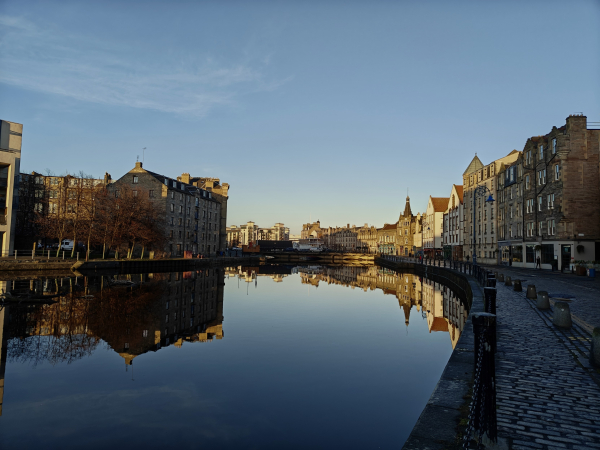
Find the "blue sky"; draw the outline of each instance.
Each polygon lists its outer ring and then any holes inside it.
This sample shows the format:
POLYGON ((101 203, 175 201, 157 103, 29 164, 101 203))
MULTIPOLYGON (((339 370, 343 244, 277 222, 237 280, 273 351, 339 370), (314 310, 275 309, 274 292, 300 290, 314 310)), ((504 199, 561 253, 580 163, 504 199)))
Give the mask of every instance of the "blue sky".
POLYGON ((447 196, 476 152, 485 164, 523 146, 528 137, 548 133, 553 125, 561 126, 569 113, 584 112, 590 121, 600 121, 600 3, 595 1, 413 2, 354 1, 154 2, 37 2, 4 0, 0 4, 0 118, 24 124, 22 171, 84 172, 101 177, 107 171, 116 179, 131 169, 145 146, 145 168, 173 177, 187 171, 194 175, 218 177, 231 185, 228 225, 252 220, 265 227, 281 220, 296 233, 304 222, 320 219, 323 226, 367 223, 379 226, 397 221, 409 187, 414 212, 425 210, 428 196, 447 196))

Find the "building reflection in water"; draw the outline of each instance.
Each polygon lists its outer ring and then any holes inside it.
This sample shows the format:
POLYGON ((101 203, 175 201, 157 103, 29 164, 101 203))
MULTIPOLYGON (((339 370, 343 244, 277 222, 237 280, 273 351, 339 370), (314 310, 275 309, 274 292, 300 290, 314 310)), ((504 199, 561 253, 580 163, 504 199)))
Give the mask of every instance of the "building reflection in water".
POLYGON ((16 295, 30 293, 37 297, 59 295, 55 297, 56 303, 23 305, 0 308, 0 414, 1 416, 6 360, 36 365, 43 362, 56 363, 70 363, 91 354, 99 345, 106 345, 122 357, 127 368, 137 356, 169 346, 181 347, 184 342, 205 342, 223 338, 223 303, 224 277, 237 277, 239 281, 257 285, 258 277, 269 277, 275 282, 281 282, 290 275, 299 274, 302 283, 318 287, 320 282, 358 288, 366 291, 380 289, 384 294, 396 296, 407 326, 413 307, 426 319, 430 332, 448 332, 454 349, 462 330, 468 313, 463 302, 447 287, 411 274, 401 274, 376 266, 310 266, 265 265, 261 266, 207 269, 202 271, 132 275, 26 280, 0 281, 0 290, 16 295))
POLYGON ((401 274, 388 269, 376 266, 310 266, 297 268, 303 283, 316 286, 321 282, 329 284, 337 284, 365 290, 381 289, 385 295, 392 295, 396 297, 400 307, 404 311, 405 325, 409 324, 411 311, 413 307, 427 319, 428 327, 430 332, 448 332, 450 336, 452 347, 455 348, 468 315, 468 310, 463 300, 456 296, 452 290, 441 284, 428 279, 419 277, 413 274, 401 274))
POLYGON ((218 268, 192 272, 131 275, 119 277, 87 277, 0 282, 0 289, 15 295, 30 293, 37 297, 61 294, 53 298, 57 303, 0 307, 0 340, 1 346, 0 377, 0 416, 2 412, 6 360, 36 365, 46 361, 52 364, 69 363, 91 354, 103 342, 123 358, 127 369, 137 356, 169 346, 181 347, 184 342, 205 342, 222 338, 224 271, 218 268))

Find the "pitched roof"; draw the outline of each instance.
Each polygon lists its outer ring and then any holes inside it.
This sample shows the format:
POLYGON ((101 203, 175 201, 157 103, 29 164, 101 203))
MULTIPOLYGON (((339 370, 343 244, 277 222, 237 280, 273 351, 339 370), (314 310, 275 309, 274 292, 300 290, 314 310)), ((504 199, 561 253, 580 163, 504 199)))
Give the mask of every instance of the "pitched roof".
POLYGON ((408 195, 406 198, 406 202, 404 211, 403 216, 404 217, 412 216, 412 213, 410 203, 410 199, 408 195))
POLYGON ((395 224, 386 224, 381 228, 378 230, 395 230, 397 227, 397 223, 398 225, 397 221, 395 224))
POLYGON ((449 196, 448 198, 444 198, 430 197, 434 210, 434 211, 438 212, 442 212, 446 211, 448 204, 449 200, 449 196))
POLYGON ((448 322, 442 317, 435 317, 432 324, 431 329, 430 331, 434 331, 438 332, 439 331, 444 332, 448 332, 448 322))
POLYGON ((463 203, 464 190, 463 185, 454 185, 455 188, 459 198, 460 202, 463 203))
POLYGON ((483 168, 484 167, 482 163, 476 154, 475 156, 463 174, 464 175, 468 174, 483 168))

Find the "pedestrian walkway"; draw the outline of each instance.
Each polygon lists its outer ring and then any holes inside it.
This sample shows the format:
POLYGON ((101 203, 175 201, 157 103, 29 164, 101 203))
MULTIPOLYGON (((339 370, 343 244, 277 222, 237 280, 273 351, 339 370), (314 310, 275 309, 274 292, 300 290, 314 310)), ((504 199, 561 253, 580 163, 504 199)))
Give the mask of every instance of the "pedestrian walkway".
POLYGON ((590 333, 594 327, 600 327, 600 277, 594 278, 541 270, 496 266, 486 266, 489 270, 498 271, 515 279, 522 280, 523 289, 526 290, 526 285, 531 284, 535 285, 538 291, 543 290, 548 291, 551 303, 557 300, 568 302, 574 319, 590 333))
MULTIPOLYGON (((502 269, 501 272, 512 277, 527 280, 523 284, 524 292, 517 292, 499 282, 497 288, 498 349, 496 362, 498 437, 507 440, 511 449, 600 449, 600 374, 590 366, 588 362, 591 338, 585 323, 575 323, 570 330, 558 329, 552 325, 552 312, 538 310, 533 301, 526 299, 526 286, 534 274, 523 272, 527 269, 502 269)), ((572 306, 583 315, 589 309, 588 322, 600 316, 600 297, 587 286, 572 280, 565 281, 557 277, 537 277, 535 283, 537 290, 547 290, 551 296, 560 289, 560 293, 573 293, 572 306)))

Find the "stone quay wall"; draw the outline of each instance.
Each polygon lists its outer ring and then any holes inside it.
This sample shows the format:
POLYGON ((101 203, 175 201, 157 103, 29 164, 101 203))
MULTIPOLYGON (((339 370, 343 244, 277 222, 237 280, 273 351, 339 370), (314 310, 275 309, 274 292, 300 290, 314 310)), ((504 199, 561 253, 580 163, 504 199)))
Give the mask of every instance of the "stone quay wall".
POLYGON ((459 424, 464 416, 464 411, 468 404, 466 398, 472 386, 474 370, 474 336, 472 322, 472 313, 484 311, 484 294, 476 279, 448 268, 431 266, 407 262, 396 262, 376 257, 375 264, 400 272, 408 272, 423 276, 447 286, 469 303, 469 315, 457 344, 442 374, 427 403, 403 447, 404 450, 438 450, 463 447, 458 435, 459 424))

